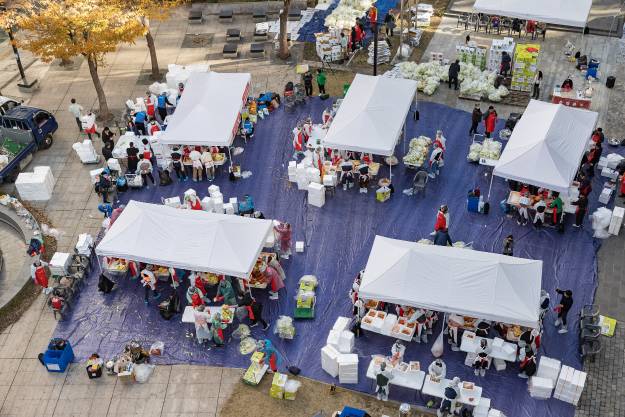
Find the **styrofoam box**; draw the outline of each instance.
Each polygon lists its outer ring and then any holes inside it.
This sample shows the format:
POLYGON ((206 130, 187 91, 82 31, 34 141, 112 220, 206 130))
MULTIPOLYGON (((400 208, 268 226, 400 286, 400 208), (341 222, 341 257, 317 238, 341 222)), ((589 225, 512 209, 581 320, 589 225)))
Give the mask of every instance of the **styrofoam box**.
POLYGON ((49 267, 52 274, 58 276, 66 275, 68 267, 71 261, 71 257, 69 253, 61 252, 55 252, 51 259, 49 263, 49 267))
POLYGON ((607 157, 605 157, 606 161, 606 166, 611 169, 616 169, 617 164, 624 158, 620 155, 615 153, 612 153, 607 155, 607 157))
POLYGON ((606 177, 613 179, 617 179, 615 178, 619 175, 618 174, 615 170, 608 167, 606 167, 601 170, 601 176, 606 177))
POLYGON ((337 181, 337 179, 336 175, 324 175, 323 178, 323 185, 326 186, 335 186, 337 181))
POLYGON ((304 252, 304 242, 302 241, 296 241, 296 245, 295 246, 296 252, 300 253, 304 252))
POLYGON ((212 185, 208 187, 208 192, 211 197, 212 197, 216 194, 214 193, 220 193, 220 187, 216 185, 212 185))
POLYGON ((219 202, 223 204, 224 201, 222 193, 218 191, 216 191, 210 196, 216 204, 216 202, 219 202))
POLYGON ((347 317, 339 316, 335 322, 333 326, 333 330, 340 331, 348 330, 351 319, 347 317))
POLYGON ((608 204, 611 198, 611 197, 613 190, 608 188, 604 188, 601 193, 598 199, 600 203, 604 204, 608 204))
POLYGON ((100 168, 92 170, 90 172, 91 183, 95 185, 97 181, 97 177, 103 172, 104 168, 100 168))
POLYGON ((118 160, 114 158, 110 158, 107 162, 107 166, 108 166, 110 170, 116 171, 120 171, 121 173, 121 166, 118 160))
POLYGON ((238 201, 237 197, 231 197, 233 198, 229 198, 229 203, 232 204, 235 210, 235 214, 238 213, 238 201))
POLYGON ((212 201, 211 201, 210 197, 206 196, 201 201, 201 205, 203 210, 208 211, 212 211, 213 205, 212 201))
POLYGON ((528 388, 530 395, 535 398, 550 398, 551 396, 554 385, 551 379, 534 376, 532 376, 528 383, 528 388))
POLYGON ((559 360, 551 358, 544 356, 542 356, 539 361, 539 364, 536 375, 538 377, 550 379, 553 382, 554 386, 559 376, 561 366, 561 362, 559 360))
POLYGON ((335 347, 340 353, 339 347, 340 335, 341 337, 341 332, 333 330, 330 330, 326 340, 326 344, 335 347))
MULTIPOLYGON (((354 347, 355 340, 354 333, 344 330, 340 332, 339 342, 338 346, 341 353, 351 353, 354 347)), ((337 330, 330 330, 333 332, 337 330)))
POLYGON ((477 406, 474 408, 473 413, 473 417, 487 417, 489 409, 490 409, 491 401, 489 398, 486 398, 482 397, 479 402, 477 406))
POLYGON ((597 164, 597 168, 601 170, 604 168, 608 166, 608 161, 606 157, 600 157, 600 159, 597 164))
POLYGON ((327 345, 321 349, 321 355, 322 369, 335 378, 338 376, 339 371, 338 360, 339 353, 333 346, 327 345))
POLYGON ((488 417, 504 417, 504 415, 501 411, 494 409, 490 409, 488 415, 488 417))
POLYGON ((497 371, 502 371, 506 369, 506 364, 505 360, 494 358, 493 361, 494 366, 497 371))
POLYGON ((234 206, 230 203, 224 203, 223 206, 225 214, 232 215, 234 215, 234 206))
POLYGON ((75 248, 78 253, 82 255, 90 256, 91 252, 90 247, 93 246, 93 239, 91 235, 86 233, 83 233, 79 235, 77 243, 75 248))
POLYGON ((213 197, 210 198, 213 199, 213 212, 220 214, 223 214, 224 212, 224 206, 223 202, 215 202, 213 197))

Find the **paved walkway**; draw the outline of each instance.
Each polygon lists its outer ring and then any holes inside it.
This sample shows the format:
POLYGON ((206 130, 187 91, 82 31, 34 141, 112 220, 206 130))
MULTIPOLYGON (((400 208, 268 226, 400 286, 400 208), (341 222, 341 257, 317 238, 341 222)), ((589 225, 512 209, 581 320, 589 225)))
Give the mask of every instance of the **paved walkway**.
MULTIPOLYGON (((114 378, 103 378, 98 381, 87 381, 82 364, 74 364, 66 374, 49 374, 35 359, 53 333, 55 321, 40 297, 19 321, 0 334, 0 416, 174 416, 215 416, 239 377, 239 371, 219 368, 176 366, 160 366, 146 385, 120 386, 114 378)), ((71 115, 66 111, 70 98, 75 97, 85 108, 98 107, 87 68, 83 63, 77 70, 68 70, 36 61, 28 69, 29 76, 40 79, 41 89, 31 96, 20 95, 12 82, 3 89, 3 94, 21 96, 27 103, 53 111, 60 125, 53 148, 37 154, 34 164, 51 165, 56 181, 53 199, 42 205, 53 224, 64 233, 59 241, 59 250, 70 250, 80 233, 97 234, 103 217, 96 209, 98 200, 89 181, 88 170, 94 167, 81 165, 71 146, 80 136, 71 115)), ((227 27, 240 27, 245 37, 253 31, 252 20, 238 15, 234 24, 225 25, 219 22, 216 16, 208 15, 206 24, 189 26, 186 22, 187 11, 183 8, 170 20, 153 27, 161 68, 170 63, 188 64, 196 62, 207 62, 223 71, 253 71, 253 94, 267 88, 281 91, 285 82, 294 78, 293 67, 272 64, 269 60, 247 58, 250 38, 242 43, 243 59, 231 61, 219 58, 227 27), (212 41, 207 48, 180 48, 186 33, 212 34, 212 41)), ((624 411, 622 381, 624 333, 620 333, 605 344, 606 348, 594 366, 587 367, 591 373, 580 416, 608 416, 607 410, 624 411), (614 386, 618 390, 617 403, 606 403, 602 414, 600 398, 612 391, 614 386)), ((135 45, 125 46, 106 57, 107 66, 100 69, 111 110, 121 110, 126 99, 143 96, 147 86, 137 84, 139 73, 150 68, 148 53, 143 40, 139 39, 135 45)), ((623 253, 623 237, 609 239, 600 253, 600 287, 597 300, 606 313, 625 320, 625 291, 620 279, 625 268, 623 253)), ((616 89, 600 93, 596 102, 608 134, 623 137, 622 116, 623 106, 611 106, 622 101, 624 96, 621 81, 616 89)), ((443 25, 431 43, 430 50, 452 48, 465 35, 453 29, 453 21, 443 25)), ((442 85, 440 95, 430 99, 463 108, 473 104, 456 99, 442 85)), ((547 62, 553 70, 547 72, 546 88, 553 85, 562 75, 562 62, 547 62)), ((601 40, 588 36, 585 41, 593 48, 602 49, 601 40)), ((548 37, 549 50, 557 52, 559 39, 548 37)), ((607 48, 601 55, 610 66, 613 56, 607 48)), ((9 54, 0 59, 0 68, 8 64, 9 54)), ((2 186, 1 191, 12 192, 11 186, 2 186)))

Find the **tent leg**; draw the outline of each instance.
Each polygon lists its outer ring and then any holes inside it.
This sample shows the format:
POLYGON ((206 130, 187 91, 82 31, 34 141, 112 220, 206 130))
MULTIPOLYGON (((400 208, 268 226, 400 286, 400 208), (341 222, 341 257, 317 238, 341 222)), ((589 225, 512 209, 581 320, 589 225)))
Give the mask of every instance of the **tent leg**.
POLYGON ((234 166, 233 165, 231 150, 231 146, 228 146, 228 152, 230 164, 230 167, 234 166))
MULTIPOLYGON (((389 164, 389 179, 391 182, 392 184, 392 164, 389 164)), ((388 161, 391 162, 392 162, 392 158, 388 161)), ((394 156, 393 154, 390 156, 394 156)))
POLYGON ((495 174, 491 172, 491 177, 488 191, 487 198, 488 203, 490 201, 490 197, 493 181, 494 175, 495 174))

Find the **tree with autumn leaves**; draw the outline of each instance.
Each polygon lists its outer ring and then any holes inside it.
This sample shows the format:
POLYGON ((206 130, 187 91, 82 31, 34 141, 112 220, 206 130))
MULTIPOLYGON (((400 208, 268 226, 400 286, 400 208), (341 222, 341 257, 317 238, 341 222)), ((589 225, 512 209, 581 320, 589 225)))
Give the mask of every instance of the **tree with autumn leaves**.
POLYGON ((99 66, 103 65, 106 53, 115 51, 120 43, 132 43, 137 37, 145 35, 145 28, 137 14, 131 13, 117 2, 108 0, 38 0, 36 8, 32 8, 17 18, 17 23, 21 30, 18 42, 22 47, 29 50, 46 62, 56 59, 68 59, 81 54, 87 62, 99 103, 100 117, 106 119, 111 117, 106 98, 98 72, 99 66))

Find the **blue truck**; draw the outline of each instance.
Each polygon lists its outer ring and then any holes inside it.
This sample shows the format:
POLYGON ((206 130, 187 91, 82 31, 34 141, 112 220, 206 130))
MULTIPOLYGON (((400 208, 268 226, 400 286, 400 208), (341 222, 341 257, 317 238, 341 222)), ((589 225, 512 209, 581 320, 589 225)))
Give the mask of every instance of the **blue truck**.
POLYGON ((0 112, 0 182, 14 182, 21 170, 25 168, 31 161, 35 152, 39 150, 47 149, 53 144, 53 135, 58 128, 58 123, 50 112, 37 108, 21 105, 17 105, 0 112))

